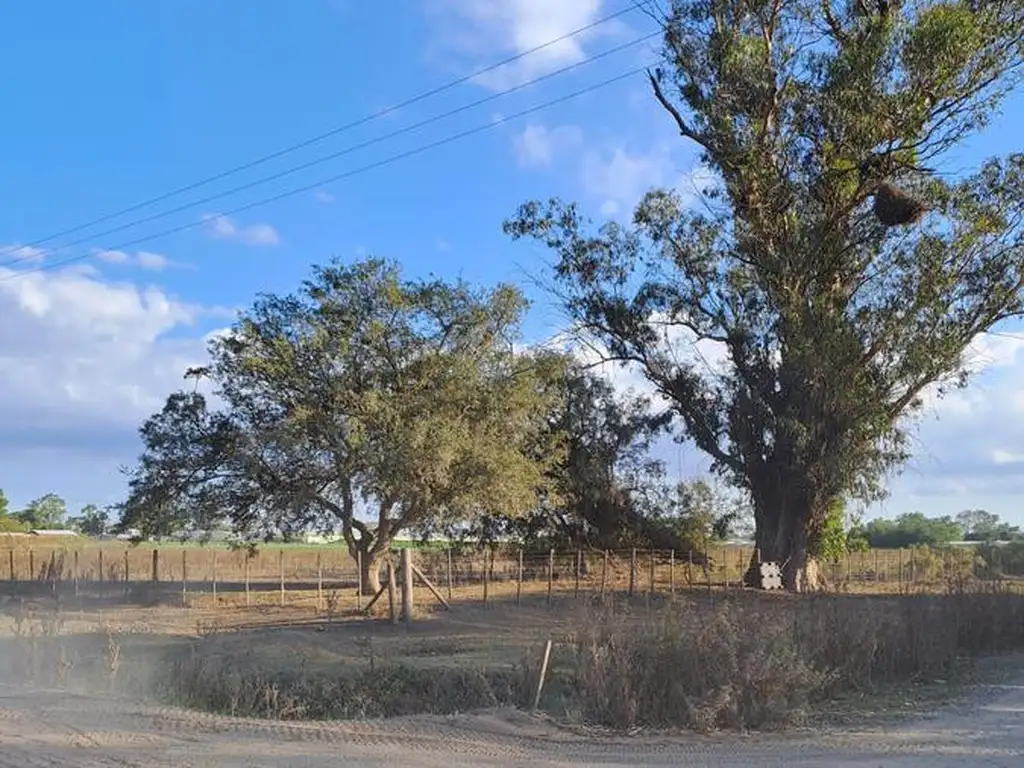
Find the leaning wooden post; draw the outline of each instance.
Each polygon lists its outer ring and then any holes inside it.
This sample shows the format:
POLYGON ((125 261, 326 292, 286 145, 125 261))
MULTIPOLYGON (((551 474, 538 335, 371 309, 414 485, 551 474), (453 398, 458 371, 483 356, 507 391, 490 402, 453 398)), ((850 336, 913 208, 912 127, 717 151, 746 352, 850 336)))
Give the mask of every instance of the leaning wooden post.
POLYGON ((413 621, 414 611, 414 602, 412 552, 408 547, 402 550, 401 560, 402 574, 402 618, 405 623, 409 624, 413 621))
POLYGON ((393 559, 389 554, 387 562, 387 591, 389 603, 389 619, 392 624, 397 624, 398 620, 396 592, 395 585, 395 571, 393 559))
POLYGON ((539 675, 532 709, 535 710, 538 708, 547 672, 552 646, 552 640, 547 640, 543 657, 539 675))
POLYGON ((520 548, 518 555, 518 572, 517 579, 516 602, 517 606, 521 605, 521 601, 523 580, 523 550, 520 548))

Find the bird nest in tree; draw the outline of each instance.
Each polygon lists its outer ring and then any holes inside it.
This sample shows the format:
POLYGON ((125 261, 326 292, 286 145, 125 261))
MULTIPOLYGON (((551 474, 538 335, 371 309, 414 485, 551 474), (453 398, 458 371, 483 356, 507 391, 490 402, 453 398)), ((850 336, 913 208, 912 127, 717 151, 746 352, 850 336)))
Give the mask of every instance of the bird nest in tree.
POLYGON ((926 206, 921 201, 906 193, 895 185, 888 182, 881 182, 875 191, 873 211, 877 219, 884 225, 889 227, 913 224, 919 222, 926 211, 926 206))

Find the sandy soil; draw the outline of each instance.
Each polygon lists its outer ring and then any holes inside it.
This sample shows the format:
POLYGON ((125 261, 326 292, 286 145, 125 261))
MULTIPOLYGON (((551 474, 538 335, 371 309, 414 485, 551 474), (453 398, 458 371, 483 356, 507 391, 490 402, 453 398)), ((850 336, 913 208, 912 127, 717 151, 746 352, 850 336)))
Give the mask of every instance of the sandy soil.
POLYGON ((566 732, 541 719, 506 711, 446 718, 424 717, 375 722, 336 724, 314 723, 291 724, 236 719, 152 706, 134 702, 58 692, 0 687, 0 766, 26 768, 73 765, 88 768, 103 766, 214 766, 232 768, 264 766, 415 766, 454 768, 473 766, 704 766, 959 766, 966 765, 1013 766, 1024 764, 1024 685, 991 688, 983 696, 925 720, 889 729, 792 734, 786 736, 650 737, 615 738, 566 732))

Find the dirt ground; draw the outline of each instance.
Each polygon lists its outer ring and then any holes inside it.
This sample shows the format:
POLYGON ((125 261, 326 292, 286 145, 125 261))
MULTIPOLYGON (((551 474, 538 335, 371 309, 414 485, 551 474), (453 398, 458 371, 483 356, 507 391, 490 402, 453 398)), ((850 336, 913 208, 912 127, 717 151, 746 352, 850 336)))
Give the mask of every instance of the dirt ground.
POLYGON ((720 766, 932 766, 936 768, 967 765, 1018 766, 1024 758, 1024 686, 1008 686, 929 719, 891 729, 792 734, 787 736, 651 737, 613 738, 562 731, 543 719, 506 711, 441 718, 424 717, 362 723, 330 724, 317 723, 289 724, 236 719, 156 707, 136 702, 42 690, 31 691, 0 687, 0 766, 23 768, 72 765, 90 768, 105 766, 162 766, 238 768, 264 766, 416 766, 454 768, 474 766, 720 766))
POLYGON ((68 654, 59 659, 70 671, 67 685, 0 678, 0 767, 59 766, 246 766, 478 766, 784 766, 1014 766, 1024 764, 1024 682, 975 690, 968 699, 928 717, 898 725, 790 731, 784 735, 667 736, 637 733, 625 738, 594 730, 563 728, 547 718, 509 710, 345 723, 288 723, 224 717, 156 705, 144 699, 112 694, 99 678, 75 678, 75 669, 101 666, 110 646, 117 645, 121 676, 144 673, 147 660, 200 636, 216 643, 220 652, 252 654, 261 664, 305 664, 306 668, 399 659, 420 664, 511 665, 536 652, 546 639, 558 640, 571 630, 580 609, 567 604, 552 612, 540 600, 515 609, 462 605, 450 613, 429 612, 410 627, 339 615, 329 625, 303 610, 268 608, 253 610, 97 607, 31 605, 19 626, 9 603, 0 610, 0 661, 21 663, 11 654, 24 649, 32 632, 67 639, 68 654))

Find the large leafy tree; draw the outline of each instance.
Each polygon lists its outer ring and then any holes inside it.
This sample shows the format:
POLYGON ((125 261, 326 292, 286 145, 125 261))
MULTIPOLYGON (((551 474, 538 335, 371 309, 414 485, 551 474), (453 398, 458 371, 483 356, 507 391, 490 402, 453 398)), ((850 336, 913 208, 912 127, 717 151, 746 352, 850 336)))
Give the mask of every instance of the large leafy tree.
POLYGON ((560 460, 549 468, 549 480, 558 493, 540 505, 534 514, 512 521, 505 529, 528 544, 533 540, 546 546, 573 547, 585 546, 612 549, 625 546, 665 545, 665 530, 653 524, 665 503, 664 467, 648 453, 653 440, 665 429, 668 419, 664 413, 652 412, 648 398, 617 392, 610 383, 583 364, 575 363, 569 368, 563 382, 563 394, 549 418, 550 436, 565 445, 560 460))
POLYGON ((63 498, 54 493, 49 493, 31 501, 23 510, 16 513, 14 517, 29 527, 35 529, 59 529, 65 524, 66 504, 63 498))
POLYGON ((609 222, 595 231, 572 204, 528 202, 505 227, 513 236, 538 238, 558 254, 557 285, 573 318, 606 346, 610 357, 637 365, 673 406, 685 435, 712 458, 714 468, 750 493, 755 507, 756 539, 764 559, 781 562, 789 588, 812 588, 820 582, 814 556, 831 503, 842 498, 872 499, 883 493, 883 480, 908 457, 907 430, 926 390, 966 381, 966 351, 973 338, 1020 312, 1024 259, 1024 155, 990 159, 975 173, 952 179, 928 170, 990 119, 1003 97, 1018 81, 1024 50, 1024 5, 1018 0, 871 2, 864 0, 672 0, 656 15, 664 29, 663 65, 649 74, 652 92, 683 139, 698 148, 712 181, 693 207, 672 191, 652 190, 637 207, 631 227, 609 222), (676 352, 678 339, 717 341, 729 363, 711 370, 676 352))
POLYGON ((121 527, 138 527, 145 533, 165 533, 185 525, 206 530, 228 517, 239 532, 250 536, 287 534, 314 526, 341 531, 352 555, 362 557, 364 585, 378 589, 379 561, 397 532, 431 520, 450 521, 492 514, 514 517, 533 509, 547 489, 546 469, 558 457, 559 443, 547 432, 545 418, 558 396, 563 360, 554 355, 516 353, 513 345, 526 304, 518 290, 504 285, 486 292, 438 281, 408 281, 389 262, 369 260, 349 266, 318 267, 296 296, 262 296, 227 335, 212 344, 210 368, 192 373, 210 377, 222 404, 214 408, 200 392, 178 392, 141 429, 146 451, 133 475, 121 527))

